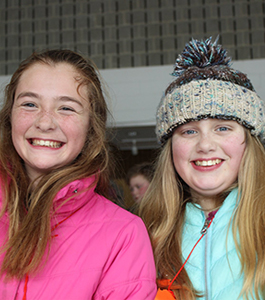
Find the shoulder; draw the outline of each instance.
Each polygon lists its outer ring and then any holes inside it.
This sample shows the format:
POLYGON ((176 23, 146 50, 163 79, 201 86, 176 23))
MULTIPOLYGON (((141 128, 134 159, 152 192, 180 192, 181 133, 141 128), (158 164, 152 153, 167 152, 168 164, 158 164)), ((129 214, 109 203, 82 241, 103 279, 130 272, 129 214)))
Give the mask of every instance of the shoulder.
POLYGON ((142 230, 146 230, 142 220, 137 216, 126 210, 117 205, 116 204, 100 195, 96 194, 96 198, 93 205, 90 210, 91 219, 96 221, 100 220, 104 223, 111 227, 115 227, 122 228, 119 226, 123 226, 123 228, 132 228, 132 227, 141 229, 142 230))
POLYGON ((72 225, 76 228, 82 228, 82 230, 87 231, 93 230, 94 231, 100 231, 100 235, 108 232, 110 235, 106 237, 109 240, 113 239, 114 237, 123 232, 127 233, 139 232, 139 235, 147 236, 147 231, 145 226, 143 222, 139 217, 120 207, 111 201, 100 195, 96 193, 94 193, 90 200, 85 202, 85 204, 76 214, 71 217, 72 221, 72 225))
POLYGON ((93 294, 95 299, 107 299, 111 300, 122 299, 154 299, 154 294, 156 290, 156 286, 155 279, 156 275, 154 262, 151 245, 146 228, 140 218, 123 209, 104 197, 96 193, 85 193, 75 201, 83 204, 71 217, 57 227, 55 232, 56 238, 52 246, 51 252, 55 256, 57 269, 63 270, 72 268, 71 276, 75 276, 75 274, 83 274, 89 283, 88 286, 94 288, 93 294), (59 267, 57 258, 58 249, 65 254, 59 267))
POLYGON ((100 229, 97 235, 102 237, 98 241, 101 246, 101 255, 106 255, 107 258, 103 272, 102 281, 97 291, 95 299, 117 299, 120 297, 123 299, 154 299, 156 291, 156 273, 152 249, 149 237, 145 226, 142 220, 137 216, 125 210, 106 199, 100 198, 101 200, 95 205, 94 209, 102 212, 100 216, 96 213, 93 217, 98 220, 100 229))

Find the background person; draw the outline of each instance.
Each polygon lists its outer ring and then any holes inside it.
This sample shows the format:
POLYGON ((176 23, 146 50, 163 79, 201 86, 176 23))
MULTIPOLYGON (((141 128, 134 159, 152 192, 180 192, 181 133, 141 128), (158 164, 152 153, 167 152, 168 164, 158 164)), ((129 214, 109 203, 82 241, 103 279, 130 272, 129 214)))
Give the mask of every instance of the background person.
POLYGON ((152 163, 144 162, 143 163, 137 164, 130 168, 127 174, 127 182, 130 188, 131 193, 133 198, 135 202, 139 204, 148 188, 153 177, 154 172, 154 168, 152 163))

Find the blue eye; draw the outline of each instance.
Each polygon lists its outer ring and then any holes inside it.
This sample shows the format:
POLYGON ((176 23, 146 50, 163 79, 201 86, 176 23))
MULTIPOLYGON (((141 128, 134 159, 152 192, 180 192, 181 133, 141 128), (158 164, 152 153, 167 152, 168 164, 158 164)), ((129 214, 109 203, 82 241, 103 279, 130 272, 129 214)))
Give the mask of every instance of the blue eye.
POLYGON ((194 130, 188 129, 190 130, 187 130, 183 133, 186 134, 190 135, 196 133, 196 131, 194 130))
POLYGON ((35 107, 37 106, 33 103, 24 103, 23 106, 30 107, 35 107))
POLYGON ((68 107, 62 107, 61 109, 65 111, 76 111, 72 108, 68 107))
POLYGON ((230 130, 226 127, 221 127, 216 130, 220 131, 225 131, 230 130))

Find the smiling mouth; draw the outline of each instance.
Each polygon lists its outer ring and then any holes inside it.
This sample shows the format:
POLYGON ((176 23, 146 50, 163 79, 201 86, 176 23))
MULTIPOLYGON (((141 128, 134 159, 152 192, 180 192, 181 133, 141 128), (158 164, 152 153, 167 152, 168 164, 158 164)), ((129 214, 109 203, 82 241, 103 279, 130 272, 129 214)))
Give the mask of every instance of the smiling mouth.
POLYGON ((194 161, 194 162, 196 166, 214 166, 222 162, 222 160, 220 159, 214 159, 216 160, 212 160, 194 161))
POLYGON ((60 148, 62 145, 62 143, 53 141, 44 140, 32 139, 31 142, 32 145, 35 146, 39 146, 51 148, 60 148))

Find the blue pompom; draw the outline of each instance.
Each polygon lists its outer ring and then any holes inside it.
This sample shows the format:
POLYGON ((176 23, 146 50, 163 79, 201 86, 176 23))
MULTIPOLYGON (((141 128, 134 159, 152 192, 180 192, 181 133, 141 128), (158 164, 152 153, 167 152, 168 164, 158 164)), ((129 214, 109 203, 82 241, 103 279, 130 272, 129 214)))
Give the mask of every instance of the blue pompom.
POLYGON ((231 58, 227 56, 227 51, 221 47, 223 46, 217 44, 218 38, 212 43, 212 37, 208 38, 209 39, 198 41, 200 40, 193 39, 188 43, 186 45, 183 51, 176 60, 174 72, 171 74, 178 77, 184 73, 184 71, 191 67, 205 68, 206 67, 213 66, 217 65, 230 66, 231 58))

